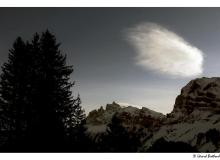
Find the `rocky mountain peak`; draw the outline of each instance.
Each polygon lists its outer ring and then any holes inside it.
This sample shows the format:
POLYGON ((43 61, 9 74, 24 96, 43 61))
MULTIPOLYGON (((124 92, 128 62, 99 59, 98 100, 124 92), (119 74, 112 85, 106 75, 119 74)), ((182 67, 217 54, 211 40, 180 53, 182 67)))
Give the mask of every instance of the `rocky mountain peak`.
POLYGON ((165 116, 163 114, 156 112, 144 107, 141 109, 131 106, 121 106, 115 102, 111 103, 113 104, 107 104, 105 108, 105 109, 102 107, 96 110, 91 111, 87 117, 86 122, 87 130, 88 134, 95 134, 95 135, 104 133, 108 127, 108 126, 112 121, 113 117, 118 120, 116 121, 125 128, 130 131, 136 130, 141 128, 144 130, 154 126, 158 126, 162 120, 165 116))
POLYGON ((117 111, 122 108, 120 105, 115 102, 111 103, 113 104, 107 104, 106 107, 106 111, 107 111, 110 112, 108 111, 113 112, 117 111))
POLYGON ((204 78, 198 78, 189 82, 186 86, 182 88, 181 93, 181 94, 177 96, 174 107, 172 113, 178 114, 176 113, 180 112, 184 114, 189 114, 196 110, 199 111, 206 111, 215 112, 220 110, 220 78, 216 77, 211 78, 207 78, 203 77, 204 78))

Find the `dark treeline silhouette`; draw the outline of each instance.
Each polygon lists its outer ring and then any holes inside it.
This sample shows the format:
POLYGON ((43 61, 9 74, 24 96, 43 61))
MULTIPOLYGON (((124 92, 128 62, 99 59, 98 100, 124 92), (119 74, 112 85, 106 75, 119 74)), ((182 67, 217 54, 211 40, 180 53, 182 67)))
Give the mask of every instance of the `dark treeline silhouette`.
POLYGON ((135 133, 129 133, 125 127, 123 127, 121 123, 116 116, 113 116, 111 123, 108 125, 107 136, 104 137, 105 143, 104 141, 105 147, 104 146, 105 152, 136 152, 138 151, 138 147, 140 147, 141 143, 139 138, 136 136, 139 136, 135 133))
POLYGON ((47 30, 40 35, 36 33, 33 37, 31 41, 24 42, 19 36, 15 41, 12 48, 9 53, 8 61, 3 64, 0 82, 0 141, 1 151, 25 151, 38 152, 45 151, 49 152, 60 151, 74 151, 77 140, 76 136, 81 135, 75 131, 79 132, 85 118, 85 114, 80 105, 81 102, 79 96, 74 98, 71 91, 74 83, 70 81, 70 76, 73 71, 73 67, 66 64, 66 56, 61 53, 59 49, 60 44, 57 43, 54 35, 47 30))
POLYGON ((86 144, 86 151, 89 152, 114 152, 112 153, 119 152, 124 152, 122 153, 129 152, 137 152, 139 147, 142 145, 140 141, 140 138, 138 138, 138 134, 129 132, 121 123, 119 119, 115 116, 114 115, 110 123, 108 124, 107 128, 107 132, 99 135, 99 137, 97 137, 92 140, 87 137, 86 134, 84 134, 87 140, 85 144, 86 144))

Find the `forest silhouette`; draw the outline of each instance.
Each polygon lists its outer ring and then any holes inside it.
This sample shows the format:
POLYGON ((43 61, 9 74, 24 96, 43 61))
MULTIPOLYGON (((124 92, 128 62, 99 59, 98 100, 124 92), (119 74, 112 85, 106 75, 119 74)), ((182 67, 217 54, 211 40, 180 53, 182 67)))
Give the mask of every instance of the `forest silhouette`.
POLYGON ((56 42, 55 36, 47 30, 40 34, 36 33, 30 41, 24 42, 21 37, 18 37, 13 44, 13 47, 9 51, 8 61, 3 64, 2 69, 0 85, 0 109, 1 145, 1 151, 41 152, 70 151, 74 149, 74 142, 76 134, 75 128, 79 129, 85 118, 85 113, 81 106, 81 101, 79 96, 74 99, 71 89, 75 83, 70 81, 70 76, 73 71, 73 67, 66 64, 66 56, 62 54, 59 48, 60 44, 56 42))

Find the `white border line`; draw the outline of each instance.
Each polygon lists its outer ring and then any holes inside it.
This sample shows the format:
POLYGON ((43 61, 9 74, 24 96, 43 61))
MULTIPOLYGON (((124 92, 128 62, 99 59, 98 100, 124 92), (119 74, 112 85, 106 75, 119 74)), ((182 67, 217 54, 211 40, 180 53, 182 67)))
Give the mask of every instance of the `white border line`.
POLYGON ((0 6, 5 7, 219 7, 220 5, 220 1, 218 0, 77 0, 79 1, 73 0, 0 0, 0 6))
MULTIPOLYGON (((197 158, 197 155, 207 155, 204 153, 205 154, 201 154, 195 153, 196 154, 190 153, 142 153, 74 153, 53 153, 55 154, 49 153, 7 153, 3 154, 0 154, 0 156, 1 160, 51 160, 178 160, 195 160, 200 158, 197 158)), ((201 159, 205 159, 207 158, 203 158, 201 159)))

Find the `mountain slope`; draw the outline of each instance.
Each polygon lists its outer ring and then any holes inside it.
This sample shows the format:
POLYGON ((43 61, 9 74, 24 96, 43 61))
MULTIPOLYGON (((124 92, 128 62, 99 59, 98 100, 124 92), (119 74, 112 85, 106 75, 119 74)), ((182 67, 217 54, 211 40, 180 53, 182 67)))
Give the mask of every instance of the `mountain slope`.
POLYGON ((166 140, 175 142, 180 141, 189 144, 194 147, 199 151, 204 152, 216 152, 220 151, 219 147, 220 145, 220 136, 219 132, 220 128, 220 78, 201 78, 190 81, 181 91, 181 93, 176 99, 173 111, 169 114, 158 131, 153 133, 153 137, 145 142, 143 146, 142 150, 146 151, 159 139, 163 137, 166 140))
POLYGON ((150 110, 144 107, 140 109, 132 106, 124 107, 114 102, 106 105, 106 109, 100 108, 89 113, 86 124, 86 133, 90 138, 93 141, 97 143, 105 143, 103 135, 109 135, 109 126, 112 122, 113 119, 120 126, 125 129, 128 136, 135 136, 141 143, 138 151, 142 152, 171 151, 176 151, 180 152, 182 147, 183 152, 195 151, 204 152, 220 152, 220 78, 217 77, 209 78, 202 77, 204 78, 198 78, 189 82, 186 86, 182 88, 180 95, 177 96, 174 107, 172 112, 166 115, 150 110), (165 146, 171 146, 170 150, 165 146))

